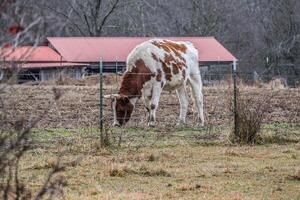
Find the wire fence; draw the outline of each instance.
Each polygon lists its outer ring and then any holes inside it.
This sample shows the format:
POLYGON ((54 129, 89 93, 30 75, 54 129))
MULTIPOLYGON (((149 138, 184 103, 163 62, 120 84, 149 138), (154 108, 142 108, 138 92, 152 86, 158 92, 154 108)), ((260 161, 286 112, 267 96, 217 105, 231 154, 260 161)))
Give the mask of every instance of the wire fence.
MULTIPOLYGON (((265 75, 256 76, 252 73, 248 73, 238 72, 237 75, 237 80, 239 84, 243 84, 253 86, 254 84, 258 86, 264 84, 280 84, 284 86, 284 87, 295 88, 299 87, 300 83, 300 75, 283 75, 279 76, 265 75)), ((22 72, 18 74, 18 83, 27 83, 27 84, 35 82, 36 84, 49 81, 54 81, 66 79, 72 80, 84 83, 85 81, 95 77, 99 79, 99 72, 87 72, 83 73, 71 72, 58 72, 54 74, 49 75, 47 79, 41 80, 41 74, 36 72, 22 72)), ((199 74, 191 74, 192 76, 196 76, 201 75, 203 84, 205 86, 218 86, 226 84, 227 81, 232 81, 232 73, 207 73, 203 74, 201 73, 199 74)), ((104 73, 104 82, 106 77, 110 77, 114 76, 116 81, 120 81, 123 73, 104 73)), ((138 75, 155 76, 158 74, 152 73, 148 73, 140 74, 130 73, 130 75, 138 75)), ((164 75, 170 75, 172 74, 166 73, 164 75)))
MULTIPOLYGON (((69 67, 45 68, 21 69, 16 68, 17 70, 19 83, 25 83, 29 81, 35 82, 46 81, 50 81, 61 78, 63 76, 78 80, 87 78, 91 76, 95 76, 99 75, 99 63, 95 63, 82 67, 69 67)), ((251 85, 259 83, 265 83, 270 81, 276 78, 281 79, 286 86, 293 87, 298 87, 300 83, 300 77, 299 70, 273 70, 273 72, 260 74, 255 71, 238 71, 237 74, 238 81, 240 81, 247 85, 251 85)), ((232 70, 230 65, 214 65, 206 67, 200 67, 201 74, 204 86, 215 86, 219 84, 223 84, 224 81, 230 79, 232 76, 232 70)), ((123 74, 126 68, 126 63, 122 62, 103 62, 103 72, 106 74, 115 74, 117 77, 123 74)), ((1 78, 3 75, 3 70, 0 69, 1 78)))
MULTIPOLYGON (((113 117, 111 101, 105 98, 101 107, 99 98, 101 90, 106 95, 117 93, 121 86, 122 78, 119 73, 103 73, 103 90, 100 89, 99 84, 100 78, 97 72, 85 73, 85 77, 77 82, 70 81, 69 76, 61 76, 66 78, 66 82, 60 85, 55 82, 48 85, 43 83, 32 86, 27 84, 7 86, 3 95, 6 100, 4 107, 9 110, 8 121, 13 121, 17 119, 21 116, 26 119, 30 120, 42 115, 45 108, 53 96, 53 88, 56 88, 63 94, 62 99, 51 107, 47 115, 37 124, 37 128, 46 130, 56 128, 85 129, 94 129, 99 127, 99 122, 103 122, 104 130, 112 129, 113 117), (85 84, 92 78, 93 78, 92 84, 85 84), (101 117, 100 107, 103 109, 103 116, 101 117)), ((264 119, 264 124, 282 124, 291 125, 300 123, 300 90, 297 84, 299 77, 293 75, 282 77, 276 77, 270 78, 267 76, 254 77, 252 73, 237 73, 237 87, 239 95, 250 99, 249 103, 256 104, 260 104, 268 97, 270 108, 264 119), (295 83, 293 86, 286 83, 288 79, 293 79, 295 83), (263 81, 268 79, 271 81, 263 81)), ((192 137, 202 138, 204 130, 207 134, 204 139, 210 135, 220 135, 225 131, 232 131, 234 124, 233 99, 233 82, 231 73, 201 73, 203 83, 205 126, 201 127, 196 126, 197 122, 197 115, 190 88, 188 86, 189 104, 187 115, 187 123, 186 128, 193 130, 192 137)), ((178 121, 180 109, 180 105, 176 92, 163 91, 161 96, 156 114, 156 121, 155 130, 157 133, 168 132, 169 136, 178 137, 175 133, 179 129, 176 125, 178 121)), ((122 130, 126 132, 132 129, 136 130, 135 134, 127 137, 132 139, 135 135, 142 135, 150 130, 146 128, 147 126, 147 111, 143 103, 141 98, 137 103, 130 120, 122 130)), ((147 73, 140 75, 154 77, 159 74, 147 73)), ((138 74, 132 73, 130 74, 135 76, 138 74)), ((199 74, 191 74, 195 76, 199 76, 199 74)))
MULTIPOLYGON (((53 93, 51 88, 56 87, 63 91, 63 100, 55 106, 50 114, 40 125, 40 127, 74 127, 78 128, 83 127, 97 127, 99 122, 99 80, 96 80, 94 86, 85 87, 70 85, 46 85, 28 86, 18 85, 8 86, 7 93, 7 102, 16 103, 15 108, 21 113, 27 112, 37 114, 42 110, 44 105, 50 100, 53 93)), ((268 122, 273 123, 280 122, 285 123, 289 123, 299 122, 299 107, 300 91, 296 88, 285 87, 281 82, 269 83, 259 85, 244 85, 240 83, 238 87, 240 93, 249 97, 261 99, 267 94, 272 97, 272 109, 269 114, 268 122)), ((204 86, 203 92, 204 96, 204 107, 206 123, 214 125, 231 124, 233 115, 230 110, 232 105, 233 97, 233 87, 230 79, 221 81, 221 84, 217 84, 213 86, 204 86)), ((157 112, 157 126, 175 126, 177 122, 179 114, 179 101, 175 91, 169 92, 163 90, 157 112)), ((142 127, 146 125, 147 112, 143 104, 142 99, 140 99, 137 104, 131 119, 127 127, 133 127, 137 126, 142 127)), ((121 83, 122 77, 113 75, 104 76, 103 94, 106 95, 117 93, 121 83)), ((187 116, 187 121, 190 126, 195 125, 196 113, 193 103, 192 94, 188 86, 189 102, 189 106, 187 116)), ((105 99, 103 107, 105 123, 112 124, 112 113, 110 100, 105 99)))

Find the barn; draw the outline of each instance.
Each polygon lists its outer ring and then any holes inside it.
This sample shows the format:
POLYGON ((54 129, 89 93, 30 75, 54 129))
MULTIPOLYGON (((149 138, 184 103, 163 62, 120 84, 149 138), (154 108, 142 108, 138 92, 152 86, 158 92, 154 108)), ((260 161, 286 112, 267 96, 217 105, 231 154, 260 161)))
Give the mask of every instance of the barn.
MULTIPOLYGON (((99 73, 99 62, 103 62, 103 73, 118 73, 123 72, 126 68, 126 60, 127 56, 135 46, 152 38, 146 37, 48 37, 49 46, 37 47, 30 51, 31 47, 20 47, 15 49, 11 55, 3 54, 8 56, 0 56, 1 62, 5 66, 3 63, 14 63, 18 64, 24 73, 20 78, 25 79, 30 79, 42 81, 56 78, 63 72, 78 80, 87 74, 99 73), (32 53, 24 57, 23 54, 28 51, 32 53)), ((219 42, 213 37, 163 37, 161 38, 176 41, 188 41, 193 43, 199 51, 199 64, 201 67, 202 75, 206 77, 202 78, 211 82, 213 78, 209 70, 214 66, 226 66, 236 63, 236 58, 219 42)), ((214 77, 220 81, 220 77, 214 77)), ((224 76, 224 71, 220 74, 224 76)), ((227 67, 222 69, 231 69, 227 67)))
POLYGON ((31 46, 21 46, 23 47, 11 48, 4 48, 0 49, 0 81, 5 80, 9 77, 13 76, 13 74, 17 72, 18 82, 21 83, 28 81, 45 81, 54 79, 58 78, 61 73, 67 74, 73 78, 80 79, 84 70, 84 64, 80 63, 76 63, 66 62, 59 53, 58 53, 53 49, 47 46, 39 46, 35 47, 31 46))
MULTIPOLYGON (((152 38, 142 37, 49 37, 48 40, 53 48, 57 50, 63 58, 69 62, 96 64, 98 64, 101 59, 104 64, 104 72, 114 72, 117 66, 119 70, 124 69, 127 56, 135 46, 152 38)), ((193 43, 197 48, 199 52, 199 62, 200 66, 223 65, 230 64, 237 59, 213 37, 162 37, 160 38, 176 41, 188 41, 193 43)))

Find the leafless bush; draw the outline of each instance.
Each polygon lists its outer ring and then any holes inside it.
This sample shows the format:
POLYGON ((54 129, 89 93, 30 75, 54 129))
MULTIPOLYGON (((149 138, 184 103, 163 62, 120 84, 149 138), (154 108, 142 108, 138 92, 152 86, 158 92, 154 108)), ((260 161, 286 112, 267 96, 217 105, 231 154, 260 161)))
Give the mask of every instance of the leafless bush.
MULTIPOLYGON (((39 117, 33 120, 26 120, 26 118, 21 117, 13 122, 9 121, 6 117, 9 110, 5 106, 5 100, 0 95, 0 194, 3 199, 40 199, 46 196, 50 199, 62 194, 62 188, 64 185, 64 178, 55 176, 64 170, 65 166, 60 163, 60 159, 53 165, 50 172, 47 176, 44 183, 37 193, 34 195, 32 188, 29 187, 19 178, 21 173, 19 163, 28 150, 34 149, 34 143, 32 139, 31 131, 40 120, 46 115, 49 108, 45 108, 45 112, 39 117)), ((59 100, 62 95, 62 93, 56 89, 53 90, 54 96, 54 102, 59 100)), ((0 86, 0 93, 2 93, 6 86, 0 86)))
MULTIPOLYGON (((236 110, 237 114, 237 127, 230 136, 230 140, 235 143, 244 144, 252 144, 256 143, 258 138, 258 134, 262 126, 263 122, 267 115, 270 111, 270 101, 274 95, 268 94, 264 94, 266 95, 260 97, 251 95, 251 93, 245 93, 247 92, 242 93, 238 92, 237 99, 237 106, 236 110)), ((231 107, 232 113, 234 111, 231 107)))

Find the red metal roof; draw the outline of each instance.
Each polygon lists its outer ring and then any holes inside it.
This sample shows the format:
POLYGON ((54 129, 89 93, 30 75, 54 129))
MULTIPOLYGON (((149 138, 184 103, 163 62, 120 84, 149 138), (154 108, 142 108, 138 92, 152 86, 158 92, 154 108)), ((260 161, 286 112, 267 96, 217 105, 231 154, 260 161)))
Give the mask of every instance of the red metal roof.
MULTIPOLYGON (((152 38, 124 37, 49 37, 48 39, 51 44, 63 57, 63 58, 69 62, 97 62, 101 59, 106 62, 110 62, 114 61, 125 62, 128 54, 133 50, 135 46, 152 38)), ((231 62, 237 59, 213 37, 163 37, 163 39, 167 39, 177 41, 190 41, 198 48, 199 52, 199 62, 231 62)))
POLYGON ((36 47, 28 46, 21 46, 23 47, 11 48, 4 48, 0 49, 0 61, 6 61, 27 62, 59 62, 61 61, 61 57, 57 52, 50 48, 46 46, 40 46, 36 47))

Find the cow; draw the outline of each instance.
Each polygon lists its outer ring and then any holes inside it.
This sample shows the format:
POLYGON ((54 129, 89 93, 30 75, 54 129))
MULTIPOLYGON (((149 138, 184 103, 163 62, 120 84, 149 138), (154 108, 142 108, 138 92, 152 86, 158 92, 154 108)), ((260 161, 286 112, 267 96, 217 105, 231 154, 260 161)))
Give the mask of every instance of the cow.
POLYGON ((186 124, 186 117, 188 106, 188 96, 186 88, 187 83, 191 86, 194 100, 198 113, 198 125, 204 126, 203 102, 202 85, 198 61, 198 51, 191 42, 179 42, 163 39, 152 39, 136 46, 128 56, 127 59, 127 67, 122 80, 118 94, 113 94, 104 97, 112 99, 112 106, 114 122, 114 126, 121 126, 127 123, 130 119, 131 115, 138 100, 142 97, 146 108, 148 112, 148 126, 154 126, 156 121, 156 111, 158 107, 160 97, 163 90, 169 91, 176 90, 180 105, 180 113, 178 125, 186 124))

